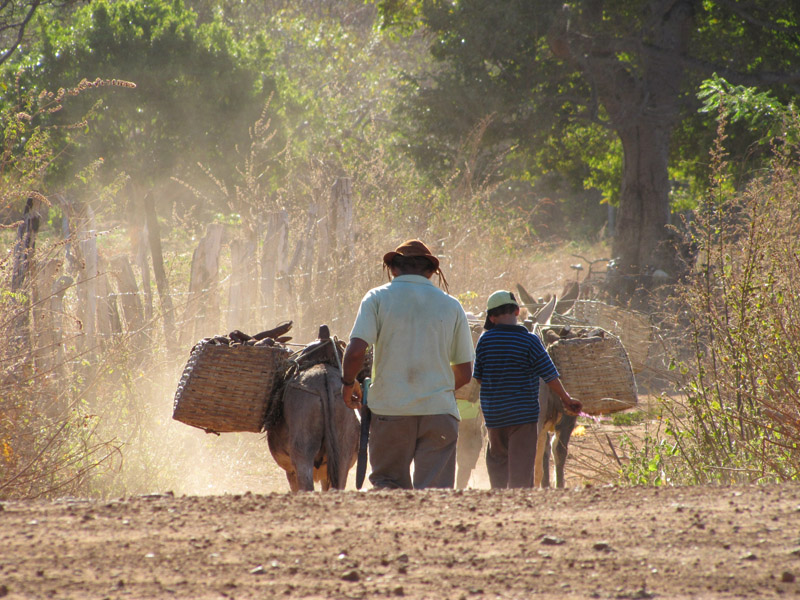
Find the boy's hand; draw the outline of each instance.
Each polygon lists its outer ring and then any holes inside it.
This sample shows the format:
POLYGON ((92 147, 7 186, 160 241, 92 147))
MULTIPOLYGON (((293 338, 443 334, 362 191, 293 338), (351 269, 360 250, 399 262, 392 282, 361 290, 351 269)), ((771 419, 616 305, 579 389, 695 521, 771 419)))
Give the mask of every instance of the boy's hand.
POLYGON ((579 415, 582 409, 582 405, 580 401, 568 397, 566 398, 562 398, 562 402, 564 406, 565 411, 571 416, 575 416, 579 415))

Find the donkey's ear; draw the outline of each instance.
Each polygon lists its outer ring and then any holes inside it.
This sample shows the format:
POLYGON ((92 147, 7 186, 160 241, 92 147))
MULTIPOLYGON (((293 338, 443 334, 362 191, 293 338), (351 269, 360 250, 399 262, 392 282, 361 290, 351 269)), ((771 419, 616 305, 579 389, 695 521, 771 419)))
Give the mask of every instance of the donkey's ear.
POLYGON ((553 314, 557 303, 557 297, 555 294, 546 304, 533 315, 533 321, 541 325, 548 325, 553 314))

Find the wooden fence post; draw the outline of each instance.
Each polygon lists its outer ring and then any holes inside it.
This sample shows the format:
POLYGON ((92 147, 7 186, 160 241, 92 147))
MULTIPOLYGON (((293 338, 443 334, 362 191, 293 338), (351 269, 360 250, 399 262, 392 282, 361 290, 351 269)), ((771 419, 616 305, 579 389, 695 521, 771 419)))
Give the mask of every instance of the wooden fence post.
POLYGON ((263 323, 269 323, 275 320, 279 315, 277 308, 276 289, 279 294, 284 294, 286 289, 291 289, 283 279, 287 279, 288 265, 288 214, 284 209, 270 214, 268 218, 267 233, 262 246, 261 263, 261 300, 262 304, 261 317, 263 323))
POLYGON ((29 274, 33 263, 36 237, 39 226, 40 216, 39 208, 40 202, 33 197, 28 197, 24 211, 23 218, 17 230, 17 240, 15 244, 13 254, 14 258, 12 274, 11 291, 18 291, 22 289, 25 283, 29 278, 29 274))
POLYGON ((131 236, 133 240, 135 264, 139 270, 142 285, 141 286, 143 296, 142 300, 145 324, 152 321, 154 312, 153 307, 153 296, 148 258, 148 243, 149 233, 146 225, 133 231, 131 236))
POLYGON ((97 345, 97 319, 97 285, 98 263, 94 214, 91 207, 86 206, 86 216, 78 230, 74 234, 79 240, 77 246, 83 259, 82 269, 77 282, 78 301, 78 312, 82 327, 81 346, 83 350, 93 350, 97 345))
POLYGON ((232 273, 229 289, 227 324, 229 330, 238 329, 244 330, 250 326, 254 314, 253 309, 257 306, 258 290, 255 277, 257 262, 256 256, 257 244, 255 239, 249 238, 235 238, 230 244, 232 273))
POLYGON ((34 360, 37 370, 45 372, 50 371, 55 365, 53 358, 56 350, 56 326, 52 309, 51 298, 55 282, 63 263, 61 259, 51 259, 41 262, 35 270, 32 284, 32 315, 34 346, 34 360))
POLYGON ((296 242, 296 247, 294 257, 289 269, 290 274, 294 275, 296 273, 302 278, 298 286, 301 299, 310 298, 312 291, 312 280, 315 276, 315 254, 319 255, 327 250, 323 244, 322 226, 325 216, 319 217, 321 212, 319 203, 315 203, 308 207, 306 226, 303 235, 296 242))
POLYGON ((212 224, 207 227, 206 235, 200 241, 193 253, 188 297, 184 313, 181 339, 185 344, 201 338, 218 334, 219 320, 219 297, 218 290, 219 260, 224 231, 224 226, 220 224, 212 224))
POLYGON ((98 330, 100 337, 101 345, 107 345, 113 342, 114 336, 120 334, 122 330, 120 317, 115 295, 111 291, 108 278, 108 262, 98 254, 97 265, 98 265, 97 286, 97 316, 98 330))
POLYGON ((155 203, 152 193, 148 192, 144 198, 145 213, 153 267, 157 288, 161 302, 164 333, 167 348, 173 351, 177 350, 177 341, 175 337, 175 331, 173 306, 168 283, 164 267, 160 236, 160 230, 155 209, 155 203))
POLYGON ((39 227, 40 215, 40 201, 33 197, 28 197, 24 211, 23 218, 17 230, 17 238, 13 251, 13 258, 11 288, 11 292, 18 292, 20 300, 15 302, 15 314, 11 329, 15 344, 20 350, 31 351, 30 313, 31 307, 30 289, 31 279, 30 275, 34 262, 34 255, 36 236, 39 227))
POLYGON ((123 254, 112 258, 110 262, 110 272, 116 281, 119 301, 122 308, 122 313, 125 323, 124 330, 129 333, 138 332, 144 327, 144 312, 136 280, 128 257, 123 254))
MULTIPOLYGON (((335 182, 332 187, 324 216, 320 220, 319 233, 317 237, 320 250, 317 263, 316 274, 315 298, 340 298, 341 284, 353 271, 349 268, 353 261, 353 217, 352 184, 350 178, 340 177, 335 182)), ((336 318, 336 314, 322 316, 325 321, 334 324, 331 320, 336 318)), ((331 305, 326 307, 332 309, 331 305)))
POLYGON ((353 229, 354 217, 354 209, 352 195, 352 179, 348 177, 340 177, 335 182, 331 191, 332 200, 331 205, 331 218, 332 228, 338 262, 338 266, 346 265, 352 262, 353 258, 354 233, 353 229))
POLYGON ((63 316, 64 312, 63 303, 64 296, 69 288, 74 284, 74 280, 67 275, 63 275, 54 281, 51 289, 50 310, 53 336, 52 340, 54 351, 52 356, 53 364, 53 368, 58 378, 63 377, 65 373, 65 352, 63 342, 63 316))
MULTIPOLYGON (((318 251, 316 265, 308 265, 311 270, 313 266, 315 280, 314 285, 314 298, 322 298, 327 297, 330 292, 327 288, 330 280, 329 271, 333 264, 332 255, 332 250, 335 246, 331 245, 331 236, 330 231, 332 222, 330 216, 330 207, 326 205, 322 211, 322 215, 318 222, 318 229, 315 241, 318 251)), ((327 319, 322 319, 327 323, 327 319)))
MULTIPOLYGON (((138 269, 141 280, 140 300, 143 312, 143 321, 142 326, 151 328, 153 316, 153 298, 150 268, 148 261, 149 233, 145 211, 145 195, 137 184, 130 182, 129 199, 126 207, 126 211, 133 264, 138 269)), ((135 287, 135 277, 128 278, 124 265, 118 264, 118 271, 124 279, 126 288, 130 288, 132 282, 135 287)))
POLYGON ((300 327, 305 326, 305 309, 311 305, 310 301, 312 293, 312 279, 314 275, 314 255, 315 247, 319 242, 319 234, 318 219, 319 207, 316 203, 308 207, 306 223, 303 233, 296 241, 293 255, 289 264, 286 279, 285 300, 284 309, 291 314, 301 312, 300 327), (290 283, 299 276, 299 293, 296 298, 290 283))

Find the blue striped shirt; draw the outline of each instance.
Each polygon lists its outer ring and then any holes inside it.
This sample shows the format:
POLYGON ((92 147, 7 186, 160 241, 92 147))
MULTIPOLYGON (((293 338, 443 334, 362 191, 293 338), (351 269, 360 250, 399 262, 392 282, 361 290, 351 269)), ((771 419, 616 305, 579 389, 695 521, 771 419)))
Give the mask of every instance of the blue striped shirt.
POLYGON ((557 378, 559 374, 538 336, 529 332, 523 326, 498 324, 492 329, 484 332, 477 343, 473 377, 481 381, 480 400, 486 427, 495 428, 537 422, 539 414, 539 379, 549 382, 557 378))

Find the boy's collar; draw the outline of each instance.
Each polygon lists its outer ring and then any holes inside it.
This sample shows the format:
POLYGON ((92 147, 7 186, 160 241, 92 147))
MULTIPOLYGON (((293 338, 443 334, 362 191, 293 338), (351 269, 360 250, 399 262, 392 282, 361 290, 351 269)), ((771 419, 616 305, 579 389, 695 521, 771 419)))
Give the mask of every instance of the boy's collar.
POLYGON ((493 322, 494 326, 498 326, 502 324, 507 325, 514 325, 518 324, 518 320, 516 315, 511 313, 507 313, 500 316, 491 317, 498 320, 493 322))
POLYGON ((514 324, 509 324, 497 323, 491 330, 514 330, 520 328, 526 332, 529 332, 523 325, 518 322, 514 324))

